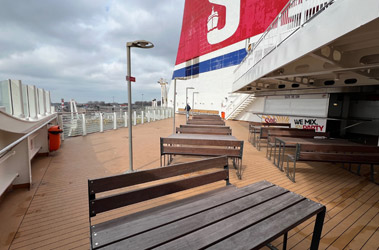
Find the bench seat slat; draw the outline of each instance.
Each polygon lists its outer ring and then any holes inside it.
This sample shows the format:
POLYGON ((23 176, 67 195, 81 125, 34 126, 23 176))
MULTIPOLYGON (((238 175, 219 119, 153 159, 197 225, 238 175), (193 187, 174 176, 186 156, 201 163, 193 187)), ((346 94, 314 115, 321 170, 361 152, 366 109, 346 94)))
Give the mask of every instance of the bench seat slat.
POLYGON ((248 227, 241 232, 208 248, 211 249, 232 249, 235 247, 235 243, 238 242, 238 247, 242 249, 259 249, 279 236, 295 227, 326 208, 314 202, 308 200, 304 200, 291 207, 251 227, 248 227))
POLYGON ((201 175, 181 180, 175 181, 141 189, 114 195, 108 196, 103 198, 99 198, 90 202, 90 212, 91 216, 95 215, 102 212, 118 208, 139 202, 159 197, 165 195, 185 190, 190 188, 199 186, 211 183, 220 180, 224 180, 228 178, 228 170, 221 170, 212 173, 206 174, 201 175))
POLYGON ((163 149, 162 154, 173 154, 184 155, 205 156, 221 156, 225 155, 229 157, 240 157, 241 152, 240 149, 229 149, 209 148, 188 147, 181 147, 163 146, 163 149))
MULTIPOLYGON (((271 199, 252 207, 233 216, 227 217, 227 218, 189 234, 161 246, 157 249, 202 249, 208 247, 225 238, 247 227, 252 226, 280 211, 284 210, 288 207, 296 204, 305 199, 300 196, 294 196, 290 193, 285 193, 276 198, 271 199)), ((235 243, 228 247, 222 247, 222 245, 218 245, 216 249, 235 249, 237 245, 239 247, 240 242, 235 243)), ((273 226, 281 228, 280 224, 274 222, 273 226)), ((252 247, 242 248, 243 249, 250 249, 252 247)), ((257 237, 253 235, 252 238, 257 237)))
POLYGON ((216 196, 211 196, 191 202, 179 207, 175 207, 171 209, 162 209, 160 213, 147 214, 146 216, 138 218, 138 217, 131 221, 128 217, 122 217, 96 225, 96 230, 97 236, 93 238, 93 246, 96 241, 99 247, 112 241, 115 239, 122 239, 151 229, 163 224, 172 222, 181 218, 195 214, 229 202, 235 199, 238 199, 254 193, 260 192, 273 186, 274 185, 266 181, 262 181, 248 186, 237 189, 233 189, 233 195, 231 196, 228 191, 222 193, 216 196), (126 225, 125 222, 129 222, 126 225))
MULTIPOLYGON (((159 227, 154 228, 148 227, 151 230, 147 230, 112 245, 112 247, 122 246, 122 245, 130 247, 130 249, 148 249, 156 246, 163 242, 169 241, 203 227, 210 226, 216 222, 224 219, 239 213, 247 215, 253 212, 259 214, 254 210, 259 209, 262 211, 266 210, 272 205, 276 205, 270 213, 277 211, 279 211, 287 206, 305 198, 298 196, 294 196, 286 190, 275 186, 258 192, 253 195, 248 195, 217 206, 212 209, 203 210, 203 211, 195 214, 189 211, 187 211, 187 213, 180 213, 180 219, 170 222, 164 224, 159 227), (276 201, 271 201, 273 197, 278 197, 276 201), (188 212, 192 214, 190 217, 188 212)), ((187 248, 175 248, 178 249, 189 249, 187 248)), ((131 227, 129 230, 133 230, 131 227)), ((203 236, 208 234, 202 234, 203 236)), ((152 218, 153 223, 154 219, 152 218)))

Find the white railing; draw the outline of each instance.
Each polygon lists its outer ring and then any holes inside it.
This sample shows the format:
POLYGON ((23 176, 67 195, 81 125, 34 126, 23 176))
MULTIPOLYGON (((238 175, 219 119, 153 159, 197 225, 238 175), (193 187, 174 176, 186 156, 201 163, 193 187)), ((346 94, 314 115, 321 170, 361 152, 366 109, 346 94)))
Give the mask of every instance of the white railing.
POLYGON ((336 0, 290 0, 254 45, 252 50, 247 55, 235 70, 235 80, 237 80, 245 74, 249 69, 253 67, 274 50, 284 41, 303 25, 308 22, 336 0))
MULTIPOLYGON (((90 133, 103 132, 107 130, 112 130, 127 127, 127 112, 122 111, 120 112, 93 112, 81 113, 77 116, 71 116, 71 113, 59 113, 59 118, 60 124, 64 131, 63 138, 86 135, 90 133)), ((172 108, 156 107, 145 107, 144 109, 140 109, 132 111, 132 125, 142 124, 164 119, 170 118, 173 116, 173 112, 172 108)))
POLYGON ((237 98, 233 100, 225 110, 226 118, 227 119, 233 114, 238 107, 248 99, 250 95, 248 94, 240 94, 237 98))
POLYGON ((0 106, 5 107, 5 110, 7 113, 19 118, 27 119, 36 120, 52 113, 51 100, 50 96, 50 92, 30 85, 25 85, 19 80, 5 80, 0 82, 0 106))

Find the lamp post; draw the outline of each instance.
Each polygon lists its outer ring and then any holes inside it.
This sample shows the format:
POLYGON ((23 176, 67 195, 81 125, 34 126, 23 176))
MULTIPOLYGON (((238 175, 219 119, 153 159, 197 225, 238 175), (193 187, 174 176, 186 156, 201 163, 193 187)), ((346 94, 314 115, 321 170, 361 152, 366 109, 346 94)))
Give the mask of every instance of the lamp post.
MULTIPOLYGON (((194 87, 186 87, 186 100, 185 98, 186 102, 186 106, 187 108, 188 100, 188 89, 194 89, 194 87)), ((188 116, 186 116, 187 121, 188 120, 188 116)))
POLYGON ((174 114, 173 117, 173 134, 177 133, 176 132, 175 121, 176 103, 176 80, 185 80, 188 78, 181 77, 177 77, 175 78, 174 79, 174 97, 173 102, 174 100, 173 109, 174 114))
MULTIPOLYGON (((195 94, 199 94, 199 92, 193 92, 192 106, 192 111, 194 108, 194 96, 195 94)), ((193 112, 192 113, 193 115, 193 112)))
POLYGON ((141 107, 143 111, 143 98, 144 94, 141 94, 142 97, 141 102, 141 107))
POLYGON ((143 48, 146 49, 152 48, 155 46, 151 42, 143 40, 139 40, 132 42, 128 42, 126 43, 127 51, 127 71, 128 93, 128 119, 129 141, 129 172, 133 172, 133 160, 132 139, 132 106, 131 85, 131 47, 143 48))

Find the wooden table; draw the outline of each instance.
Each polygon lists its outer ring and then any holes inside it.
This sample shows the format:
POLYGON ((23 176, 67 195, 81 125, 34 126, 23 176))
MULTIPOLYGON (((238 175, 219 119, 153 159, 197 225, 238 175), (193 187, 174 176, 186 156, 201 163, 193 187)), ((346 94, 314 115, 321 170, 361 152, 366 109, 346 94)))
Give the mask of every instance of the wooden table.
POLYGON ((284 234, 284 247, 287 242, 287 232, 306 220, 317 214, 310 249, 318 249, 326 208, 322 205, 266 181, 262 181, 242 188, 232 188, 207 196, 203 196, 198 200, 172 202, 174 205, 165 205, 127 216, 111 221, 96 225, 92 230, 93 236, 91 244, 94 249, 148 249, 152 248, 163 249, 236 249, 259 249, 284 234))
POLYGON ((274 158, 273 162, 276 167, 283 171, 283 166, 285 150, 288 147, 296 147, 296 144, 316 144, 320 145, 324 144, 345 145, 354 145, 359 146, 359 144, 343 139, 334 139, 318 138, 320 139, 315 138, 311 139, 312 138, 305 138, 283 137, 276 137, 275 139, 274 154, 274 158), (276 162, 276 149, 278 146, 278 157, 276 162))

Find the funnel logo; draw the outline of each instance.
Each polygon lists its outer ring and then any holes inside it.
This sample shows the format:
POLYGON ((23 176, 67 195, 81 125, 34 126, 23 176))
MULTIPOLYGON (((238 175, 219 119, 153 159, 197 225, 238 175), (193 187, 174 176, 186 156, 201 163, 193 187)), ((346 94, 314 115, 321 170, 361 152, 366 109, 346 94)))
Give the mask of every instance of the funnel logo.
POLYGON ((212 11, 208 18, 207 25, 208 32, 207 35, 207 39, 209 44, 216 44, 221 42, 227 39, 233 35, 236 31, 239 25, 240 19, 240 0, 209 0, 209 2, 215 4, 224 6, 226 10, 225 17, 225 26, 219 30, 217 26, 219 19, 223 17, 219 16, 217 11, 215 11, 213 6, 212 11))

